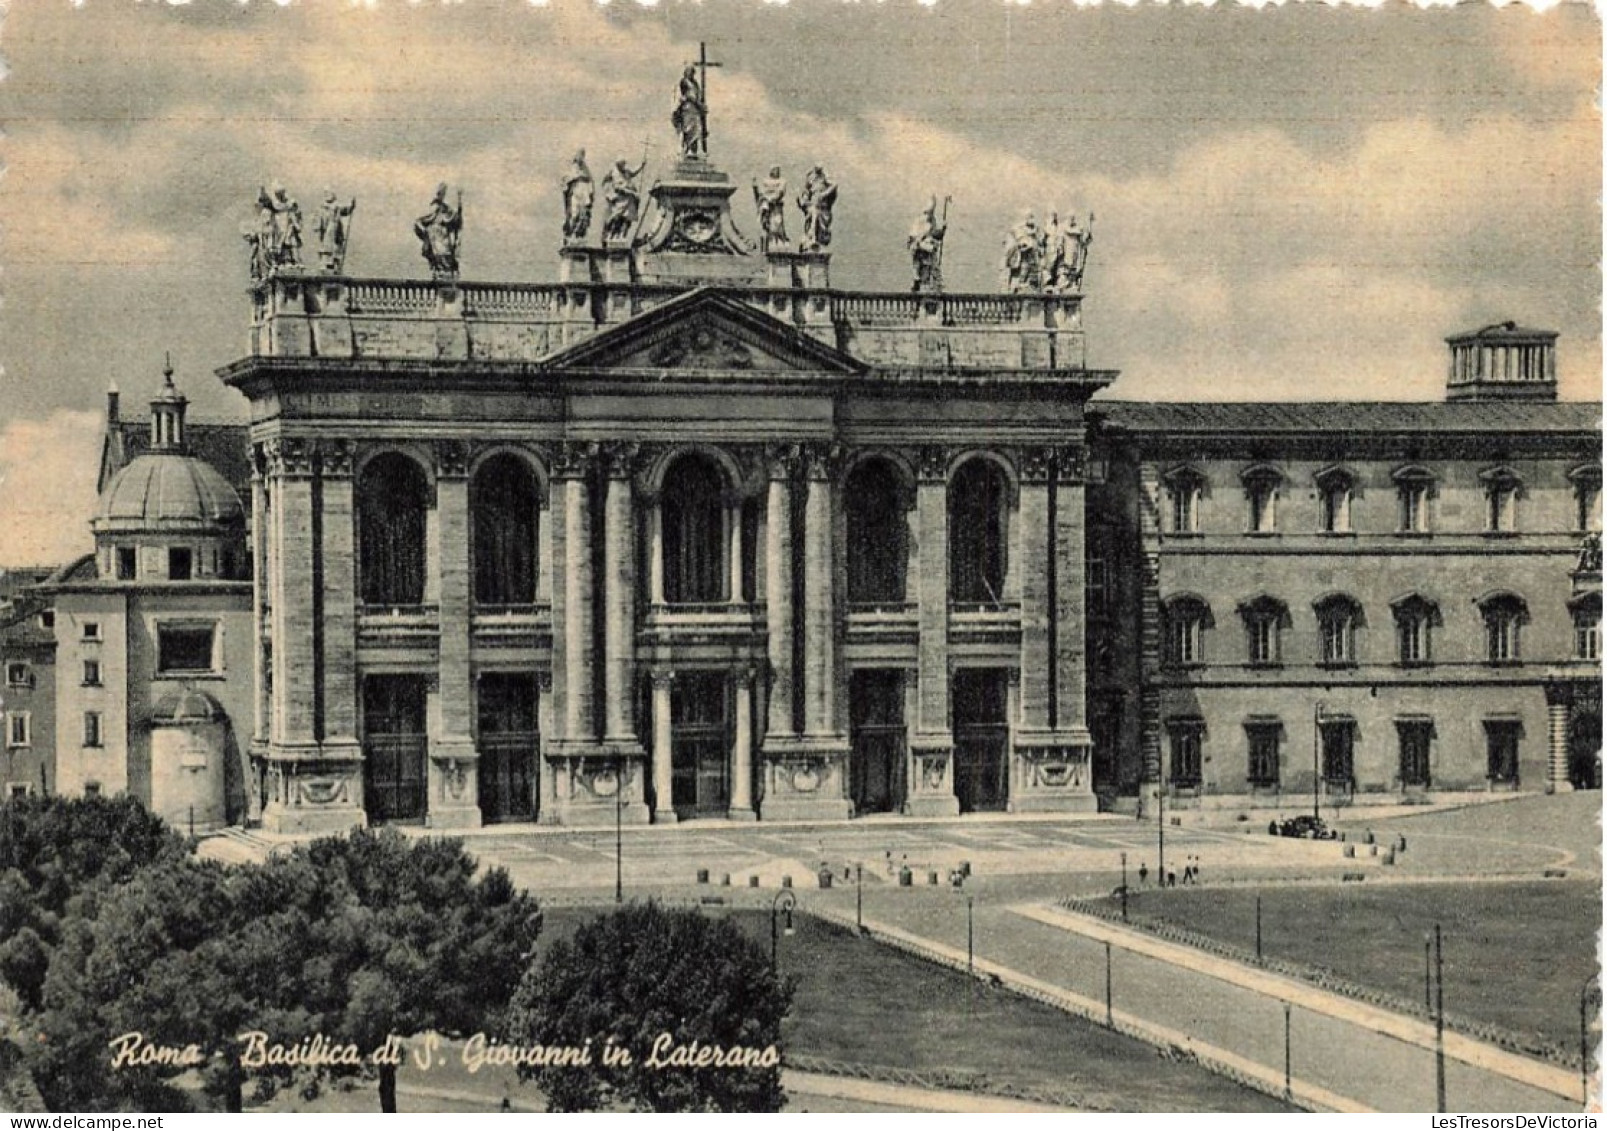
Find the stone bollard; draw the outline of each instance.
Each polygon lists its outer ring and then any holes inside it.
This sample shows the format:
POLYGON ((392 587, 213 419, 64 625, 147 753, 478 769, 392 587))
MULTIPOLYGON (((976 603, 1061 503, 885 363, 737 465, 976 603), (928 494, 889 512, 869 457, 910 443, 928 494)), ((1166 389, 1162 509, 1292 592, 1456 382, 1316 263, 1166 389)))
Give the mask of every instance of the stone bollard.
POLYGON ((819 887, 822 889, 831 889, 833 882, 833 877, 832 872, 828 869, 821 869, 817 875, 819 887))
POLYGON ((1378 844, 1369 841, 1368 847, 1369 849, 1369 856, 1377 857, 1378 853, 1378 844))
POLYGON ((1369 845, 1375 844, 1375 836, 1371 830, 1367 830, 1365 834, 1365 843, 1369 845))
POLYGON ((698 869, 696 875, 696 882, 699 884, 708 884, 710 875, 709 870, 705 869, 698 869))
POLYGON ((757 874, 748 876, 748 886, 751 888, 758 888, 760 885, 760 878, 757 874))
POLYGON ((913 872, 907 867, 902 867, 899 872, 898 881, 900 887, 911 887, 913 882, 913 872))
POLYGON ((732 878, 730 873, 725 873, 722 875, 721 886, 726 887, 730 887, 732 884, 732 878))
POLYGON ((1342 854, 1344 858, 1355 858, 1355 846, 1351 844, 1344 844, 1342 854))
POLYGON ((1395 851, 1392 849, 1387 849, 1380 860, 1383 865, 1394 865, 1395 861, 1395 851))
POLYGON ((928 883, 933 886, 937 885, 939 881, 939 873, 935 870, 930 870, 928 873, 928 883))
POLYGON ((792 877, 790 875, 784 875, 781 880, 781 886, 784 888, 790 888, 793 886, 792 877))

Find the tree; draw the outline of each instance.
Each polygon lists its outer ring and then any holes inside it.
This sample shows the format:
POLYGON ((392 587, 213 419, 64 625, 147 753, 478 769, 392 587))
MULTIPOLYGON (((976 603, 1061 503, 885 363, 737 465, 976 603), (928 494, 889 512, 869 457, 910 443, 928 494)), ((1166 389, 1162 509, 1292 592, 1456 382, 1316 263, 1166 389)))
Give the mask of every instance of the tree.
POLYGON ((585 1111, 620 1105, 640 1111, 779 1111, 785 1098, 780 1079, 781 1024, 791 1005, 792 985, 778 979, 761 947, 726 920, 713 920, 694 910, 669 910, 651 902, 626 906, 583 925, 570 940, 560 940, 522 978, 511 1007, 506 1041, 521 1046, 591 1047, 591 1065, 550 1065, 522 1072, 546 1091, 552 1111, 585 1111), (695 1060, 699 1048, 741 1058, 747 1050, 767 1063, 742 1066, 687 1066, 677 1063, 676 1047, 695 1060), (627 1050, 629 1062, 609 1063, 608 1047, 627 1050))
POLYGON ((181 858, 188 852, 184 840, 132 798, 28 798, 11 799, 0 806, 0 978, 13 988, 26 1008, 38 1008, 50 953, 58 943, 70 900, 85 896, 91 889, 124 883, 139 870, 156 861, 181 858))
MULTIPOLYGON (((358 831, 345 838, 325 838, 297 851, 328 891, 327 912, 316 924, 309 946, 322 963, 316 984, 306 987, 304 1003, 321 1018, 322 1031, 333 1039, 368 1051, 382 1046, 389 1037, 435 1031, 451 1036, 500 1031, 509 999, 533 952, 543 919, 535 899, 516 891, 504 869, 492 869, 476 877, 477 863, 459 840, 410 840, 394 830, 358 831)), ((381 1111, 396 1111, 396 1067, 383 1063, 378 1066, 381 1111)))
POLYGON ((38 1038, 31 1047, 33 1073, 52 1109, 187 1110, 193 1096, 174 1081, 190 1069, 200 1069, 204 1092, 227 1111, 242 1111, 244 1072, 238 1035, 253 1028, 275 1033, 275 1040, 293 1043, 312 1023, 297 1000, 316 957, 305 951, 315 910, 305 904, 311 876, 288 862, 239 869, 182 857, 149 864, 118 888, 73 903, 43 986, 42 1007, 34 1016, 38 1038), (183 1055, 150 1059, 156 1048, 183 1055))

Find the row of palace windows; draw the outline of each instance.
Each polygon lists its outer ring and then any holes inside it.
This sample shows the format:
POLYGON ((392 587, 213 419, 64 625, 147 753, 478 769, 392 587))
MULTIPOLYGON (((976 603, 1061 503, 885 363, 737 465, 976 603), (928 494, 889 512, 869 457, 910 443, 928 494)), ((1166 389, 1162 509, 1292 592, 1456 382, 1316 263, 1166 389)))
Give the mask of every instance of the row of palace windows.
MULTIPOLYGON (((1246 531, 1253 534, 1279 533, 1279 503, 1285 492, 1285 477, 1277 469, 1263 464, 1245 471, 1241 476, 1246 506, 1246 531)), ((1426 467, 1408 466, 1392 473, 1397 499, 1397 533, 1430 533, 1432 529, 1430 504, 1437 478, 1426 467)), ((1480 473, 1484 494, 1483 530, 1488 533, 1511 533, 1519 530, 1519 504, 1524 492, 1523 482, 1511 468, 1499 467, 1480 473)), ((1352 534, 1352 504, 1356 494, 1355 475, 1336 467, 1316 474, 1317 495, 1316 532, 1331 534, 1352 534)), ((1174 534, 1200 534, 1202 503, 1210 484, 1199 470, 1184 466, 1166 475, 1170 507, 1170 531, 1174 534)), ((1586 467, 1572 472, 1574 506, 1573 530, 1580 531, 1600 530, 1600 467, 1586 467)))
MULTIPOLYGON (((13 711, 5 714, 5 743, 8 748, 24 749, 32 747, 31 712, 13 711)), ((82 716, 82 746, 96 748, 104 746, 103 717, 100 711, 85 711, 82 716)))
MULTIPOLYGON (((1245 721, 1246 784, 1253 788, 1275 788, 1281 785, 1281 767, 1286 728, 1276 716, 1257 716, 1245 721)), ((1167 719, 1169 743, 1169 784, 1181 788, 1197 788, 1203 784, 1203 756, 1207 734, 1204 720, 1195 716, 1167 719)), ((1328 718, 1319 723, 1318 756, 1322 780, 1334 787, 1355 788, 1355 751, 1358 735, 1354 718, 1328 718)), ((1427 787, 1431 785, 1431 750, 1435 732, 1432 717, 1412 716, 1394 720, 1398 749, 1398 780, 1403 787, 1427 787)), ((1491 782, 1517 784, 1522 723, 1515 719, 1485 719, 1486 775, 1491 782)))
MULTIPOLYGON (((1162 608, 1163 660, 1174 667, 1206 664, 1206 633, 1215 623, 1208 603, 1188 594, 1170 599, 1162 608)), ((1362 607, 1354 598, 1337 593, 1314 603, 1319 642, 1318 663, 1331 666, 1346 666, 1358 663, 1358 629, 1366 625, 1362 607)), ((1443 622, 1437 603, 1414 593, 1390 604, 1395 628, 1396 662, 1405 665, 1424 665, 1434 662, 1433 639, 1443 622)), ((1284 662, 1282 635, 1292 622, 1288 606, 1275 598, 1261 597, 1238 607, 1246 638, 1245 662, 1253 666, 1275 666, 1284 662)), ((1525 601, 1514 593, 1496 593, 1479 601, 1484 622, 1486 659, 1494 664, 1521 661, 1520 633, 1529 616, 1525 601)), ((1572 603, 1571 610, 1574 628, 1573 658, 1584 660, 1599 660, 1601 605, 1598 593, 1572 603)))
MULTIPOLYGON (((418 464, 400 453, 385 453, 366 463, 357 483, 360 594, 364 605, 407 606, 422 604, 425 590, 427 513, 432 504, 429 482, 418 464)), ((677 459, 666 474, 660 498, 663 598, 670 604, 712 603, 733 599, 729 547, 741 528, 733 529, 730 486, 718 464, 694 452, 677 459)), ((542 490, 529 464, 514 455, 500 455, 481 464, 469 486, 470 542, 474 601, 481 606, 515 607, 535 604, 540 563, 537 543, 542 490)), ((873 458, 856 465, 842 491, 846 528, 848 600, 852 603, 893 603, 907 600, 910 492, 889 460, 873 458)), ((948 490, 949 595, 957 602, 996 603, 1002 599, 1008 562, 1009 481, 997 465, 981 457, 965 462, 950 479, 948 490)), ((744 535, 744 574, 751 574, 755 539, 744 535)))

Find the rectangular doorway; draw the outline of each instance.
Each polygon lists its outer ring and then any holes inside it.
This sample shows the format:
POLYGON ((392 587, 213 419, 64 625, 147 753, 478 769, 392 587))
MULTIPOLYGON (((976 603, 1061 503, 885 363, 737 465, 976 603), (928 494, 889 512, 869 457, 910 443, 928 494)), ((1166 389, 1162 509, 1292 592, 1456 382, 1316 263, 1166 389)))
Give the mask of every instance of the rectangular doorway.
POLYGON ((671 693, 671 737, 672 803, 679 818, 725 816, 729 806, 728 757, 732 742, 731 696, 728 676, 719 672, 676 672, 671 693))
POLYGON ((371 675, 364 680, 363 695, 364 804, 369 819, 374 822, 399 821, 423 819, 426 811, 427 705, 427 677, 416 675, 371 675))
POLYGON ((483 673, 478 680, 477 724, 479 759, 479 804, 484 822, 532 820, 537 812, 539 738, 536 677, 534 672, 483 673))
POLYGON ((961 812, 998 811, 1005 809, 1008 798, 1008 756, 1010 741, 1008 718, 1008 674, 1005 669, 960 669, 954 674, 952 690, 955 750, 954 757, 954 785, 961 812))
POLYGON ((867 669, 853 671, 850 681, 850 716, 851 724, 850 791, 856 814, 896 811, 902 806, 905 794, 904 771, 906 760, 905 690, 903 671, 867 669))

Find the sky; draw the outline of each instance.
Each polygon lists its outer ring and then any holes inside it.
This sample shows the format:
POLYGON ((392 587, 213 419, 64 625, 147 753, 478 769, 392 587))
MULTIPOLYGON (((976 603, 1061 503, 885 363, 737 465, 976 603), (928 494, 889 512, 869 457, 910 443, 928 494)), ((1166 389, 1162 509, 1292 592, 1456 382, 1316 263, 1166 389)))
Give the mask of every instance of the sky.
MULTIPOLYGON (((32 1, 11 4, 0 30, 4 176, 0 191, 0 566, 59 562, 87 549, 107 385, 119 386, 126 416, 154 393, 168 352, 197 418, 243 419, 246 405, 214 372, 244 352, 248 325, 246 225, 260 185, 282 182, 310 218, 326 189, 357 198, 347 270, 354 274, 426 278, 411 227, 440 180, 463 188, 465 279, 551 281, 562 227, 559 179, 573 151, 585 146, 596 176, 617 157, 649 157, 648 179, 666 169, 676 146, 669 118, 681 65, 710 45, 710 158, 742 185, 779 163, 795 189, 816 162, 841 186, 833 231, 833 284, 848 289, 908 289, 907 230, 931 194, 952 196, 944 269, 949 290, 999 290, 1004 233, 1026 210, 1096 215, 1084 303, 1090 364, 1123 373, 1106 396, 1176 400, 1439 399, 1449 334, 1504 319, 1558 331, 1562 397, 1600 399, 1600 24, 1586 5, 1434 8, 1084 6, 995 0, 795 0, 430 2, 32 1)), ((737 224, 756 234, 751 205, 738 193, 737 224)))

